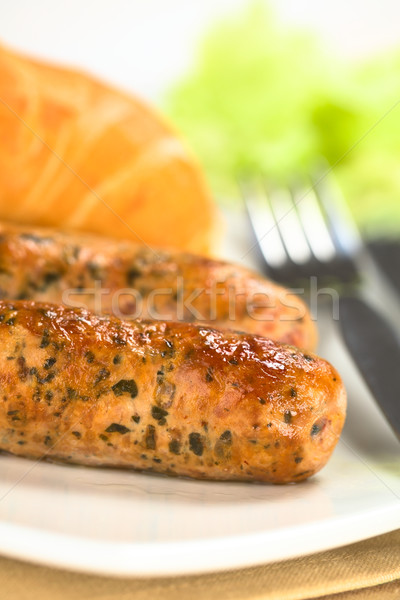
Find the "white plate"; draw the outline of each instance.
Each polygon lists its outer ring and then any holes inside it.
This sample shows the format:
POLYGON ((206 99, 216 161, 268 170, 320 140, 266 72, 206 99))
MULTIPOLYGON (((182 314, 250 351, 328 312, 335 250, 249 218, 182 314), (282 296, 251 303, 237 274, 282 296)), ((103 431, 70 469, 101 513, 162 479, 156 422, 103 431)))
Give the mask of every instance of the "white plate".
POLYGON ((400 447, 353 367, 329 319, 325 318, 320 321, 323 343, 319 351, 336 365, 344 377, 349 393, 349 410, 344 435, 327 467, 318 475, 303 484, 280 486, 202 482, 175 479, 128 472, 42 464, 7 456, 0 456, 0 553, 49 565, 102 574, 142 576, 174 575, 249 566, 310 553, 353 542, 400 527, 400 447))

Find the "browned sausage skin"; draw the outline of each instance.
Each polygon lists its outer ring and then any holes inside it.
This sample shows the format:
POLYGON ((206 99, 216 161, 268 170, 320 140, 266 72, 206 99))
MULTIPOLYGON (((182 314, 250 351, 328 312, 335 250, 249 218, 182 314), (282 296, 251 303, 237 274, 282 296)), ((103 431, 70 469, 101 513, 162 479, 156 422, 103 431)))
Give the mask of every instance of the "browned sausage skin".
POLYGON ((34 458, 42 457, 79 464, 123 467, 198 478, 282 483, 303 480, 319 470, 327 461, 339 437, 345 417, 345 392, 338 374, 330 364, 318 357, 255 335, 220 331, 193 324, 156 322, 152 323, 124 322, 111 317, 98 317, 85 310, 24 301, 12 303, 1 301, 0 306, 0 450, 34 458))
POLYGON ((0 299, 25 299, 66 304, 70 306, 80 305, 99 314, 111 314, 123 318, 140 318, 170 321, 195 321, 221 329, 233 329, 254 333, 312 351, 316 344, 316 328, 305 305, 300 299, 283 288, 242 267, 221 261, 178 252, 151 249, 131 242, 123 242, 90 235, 70 234, 52 230, 25 228, 3 223, 0 227, 0 299))

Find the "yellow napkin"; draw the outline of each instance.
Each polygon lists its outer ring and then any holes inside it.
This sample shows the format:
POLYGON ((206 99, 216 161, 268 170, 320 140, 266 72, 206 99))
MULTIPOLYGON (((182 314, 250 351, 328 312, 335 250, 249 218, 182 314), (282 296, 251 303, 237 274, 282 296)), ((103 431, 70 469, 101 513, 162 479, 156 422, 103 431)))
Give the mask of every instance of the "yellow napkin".
POLYGON ((160 600, 304 600, 313 598, 335 600, 396 600, 400 598, 400 530, 338 549, 278 563, 247 569, 208 575, 155 579, 118 579, 93 576, 42 567, 0 557, 0 597, 9 600, 160 600))

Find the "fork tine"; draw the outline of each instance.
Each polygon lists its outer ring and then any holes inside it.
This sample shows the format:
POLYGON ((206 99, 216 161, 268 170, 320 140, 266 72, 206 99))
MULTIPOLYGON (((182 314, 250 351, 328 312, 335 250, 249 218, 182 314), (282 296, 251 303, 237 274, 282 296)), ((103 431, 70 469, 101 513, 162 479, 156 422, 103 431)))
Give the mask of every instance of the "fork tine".
POLYGON ((320 262, 325 263, 334 259, 336 254, 335 246, 321 210, 320 204, 312 186, 307 189, 298 187, 294 190, 294 196, 297 213, 314 256, 320 262))
POLYGON ((326 175, 321 176, 315 185, 316 193, 316 197, 331 235, 336 251, 336 257, 330 264, 332 268, 331 270, 336 277, 343 282, 358 282, 360 278, 359 274, 359 270, 356 263, 358 251, 362 248, 362 244, 361 237, 355 225, 354 221, 340 190, 333 176, 324 174, 326 175))
POLYGON ((334 176, 325 169, 325 172, 314 177, 314 185, 316 192, 316 196, 326 220, 336 247, 337 252, 343 255, 354 256, 362 246, 361 236, 355 223, 352 215, 334 176))
POLYGON ((239 183, 242 196, 247 212, 259 249, 266 264, 269 269, 277 270, 285 266, 287 259, 286 251, 278 231, 276 227, 275 218, 270 206, 265 197, 265 191, 260 181, 240 181, 239 183))
POLYGON ((312 259, 312 253, 305 234, 304 229, 299 219, 293 196, 290 190, 281 188, 273 191, 270 195, 270 201, 275 218, 276 226, 279 232, 287 252, 289 259, 296 265, 304 265, 312 259))
POLYGON ((264 182, 259 178, 240 182, 240 188, 260 254, 270 276, 275 280, 290 286, 297 285, 307 290, 311 277, 317 277, 320 283, 326 285, 356 284, 359 279, 357 267, 350 253, 354 247, 356 236, 351 234, 352 228, 347 223, 345 208, 339 210, 334 198, 333 185, 329 188, 326 183, 323 191, 321 185, 316 189, 297 186, 293 192, 288 188, 275 188, 268 190, 264 182))

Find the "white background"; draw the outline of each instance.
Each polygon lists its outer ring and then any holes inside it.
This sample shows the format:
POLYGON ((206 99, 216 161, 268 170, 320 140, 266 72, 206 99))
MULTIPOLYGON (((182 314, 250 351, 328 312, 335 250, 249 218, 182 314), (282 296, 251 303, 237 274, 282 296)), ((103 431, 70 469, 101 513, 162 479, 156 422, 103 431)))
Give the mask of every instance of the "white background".
MULTIPOLYGON (((199 38, 212 21, 247 4, 248 0, 72 0, 64 1, 42 0, 0 0, 0 42, 58 61, 83 67, 120 86, 136 92, 145 97, 159 101, 164 91, 190 64, 199 38)), ((400 1, 394 0, 270 0, 283 20, 298 23, 317 30, 338 53, 358 57, 374 51, 379 48, 400 44, 400 1)))

